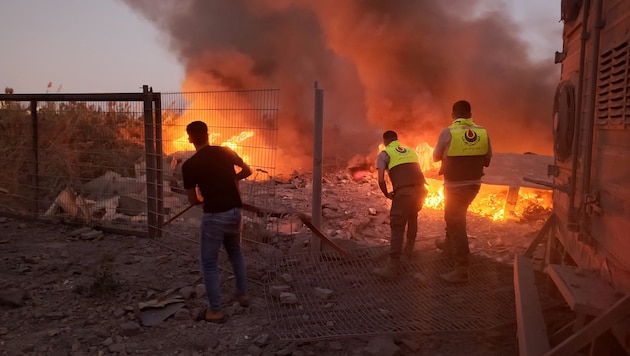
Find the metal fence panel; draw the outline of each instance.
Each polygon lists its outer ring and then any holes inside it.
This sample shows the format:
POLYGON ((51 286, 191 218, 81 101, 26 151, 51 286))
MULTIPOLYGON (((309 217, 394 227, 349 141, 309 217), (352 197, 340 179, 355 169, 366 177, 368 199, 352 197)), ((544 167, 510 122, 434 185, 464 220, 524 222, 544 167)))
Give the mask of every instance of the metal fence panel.
MULTIPOLYGON (((188 206, 181 180, 181 164, 194 153, 194 147, 188 142, 185 127, 190 121, 201 120, 209 125, 211 144, 227 146, 236 151, 254 170, 252 177, 240 184, 244 200, 253 205, 273 207, 278 105, 278 90, 257 90, 154 94, 145 86, 143 93, 109 94, 0 94, 0 186, 0 214, 64 221, 154 237, 163 236, 162 223, 188 206)), ((265 231, 272 230, 265 218, 245 214, 244 236, 261 241, 265 231)), ((188 217, 184 216, 175 222, 188 224, 185 229, 195 229, 200 216, 194 208, 188 217)))
POLYGON ((142 194, 146 185, 142 178, 134 175, 134 164, 143 158, 145 152, 141 102, 93 101, 5 101, 0 103, 0 168, 3 173, 0 177, 0 187, 4 190, 0 195, 0 210, 18 215, 39 218, 62 218, 91 225, 95 220, 114 222, 118 220, 136 223, 143 221, 116 211, 114 197, 123 194, 142 194))
MULTIPOLYGON (((181 164, 195 153, 194 146, 187 141, 186 126, 193 121, 204 121, 208 126, 210 144, 230 147, 244 159, 254 172, 250 178, 240 182, 241 195, 244 201, 252 205, 268 207, 274 205, 275 193, 275 165, 278 127, 279 91, 274 89, 254 90, 207 92, 162 93, 162 146, 165 158, 163 171, 165 184, 173 191, 183 193, 181 170, 181 164)), ((172 233, 194 235, 201 215, 200 207, 191 210, 165 227, 161 232, 168 238, 172 233)), ((273 230, 265 218, 243 211, 244 220, 243 233, 244 238, 260 241, 264 240, 266 234, 273 230)), ((164 202, 166 218, 170 218, 187 207, 186 197, 182 193, 179 207, 166 196, 164 202)))

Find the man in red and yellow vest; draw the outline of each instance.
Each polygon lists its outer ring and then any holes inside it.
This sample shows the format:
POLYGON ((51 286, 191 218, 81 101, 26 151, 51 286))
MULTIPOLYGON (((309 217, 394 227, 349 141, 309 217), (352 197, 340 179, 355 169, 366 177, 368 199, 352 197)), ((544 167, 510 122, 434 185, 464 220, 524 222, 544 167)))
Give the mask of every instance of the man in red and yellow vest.
POLYGON ((466 215, 468 208, 480 190, 481 178, 484 174, 483 169, 489 166, 492 155, 492 151, 488 134, 486 130, 472 120, 471 105, 466 101, 462 100, 456 102, 453 106, 452 114, 453 122, 450 126, 442 130, 434 149, 433 158, 435 162, 442 161, 439 174, 444 176, 444 215, 446 227, 446 239, 442 241, 436 241, 436 246, 455 258, 456 266, 454 270, 440 276, 446 281, 455 283, 468 281, 469 257, 470 253, 466 228, 466 215))
POLYGON ((396 131, 386 131, 383 135, 384 150, 380 152, 377 158, 378 182, 380 190, 389 199, 393 199, 390 211, 390 223, 391 233, 389 262, 386 267, 374 270, 377 274, 386 279, 395 279, 400 273, 400 259, 403 252, 403 240, 406 228, 407 232, 404 253, 410 259, 413 252, 417 233, 417 216, 426 196, 425 179, 420 167, 418 156, 414 150, 399 143, 396 131), (387 171, 394 191, 389 192, 385 178, 385 171, 387 171))

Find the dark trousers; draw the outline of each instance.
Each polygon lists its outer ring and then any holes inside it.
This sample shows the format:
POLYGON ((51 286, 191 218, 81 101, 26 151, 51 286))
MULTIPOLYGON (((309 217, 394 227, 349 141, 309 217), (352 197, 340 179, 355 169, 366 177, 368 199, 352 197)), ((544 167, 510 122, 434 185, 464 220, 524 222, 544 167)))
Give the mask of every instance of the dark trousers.
POLYGON ((407 231, 407 244, 411 244, 415 243, 418 227, 417 219, 418 213, 422 205, 422 188, 419 186, 411 186, 397 189, 394 194, 390 211, 390 226, 391 230, 390 253, 390 258, 395 259, 399 259, 402 252, 403 239, 405 234, 405 227, 407 231))
POLYGON ((478 184, 449 187, 445 186, 444 191, 444 215, 446 226, 446 245, 451 248, 456 261, 460 265, 468 265, 470 253, 466 225, 466 215, 468 208, 480 190, 480 184, 478 184))

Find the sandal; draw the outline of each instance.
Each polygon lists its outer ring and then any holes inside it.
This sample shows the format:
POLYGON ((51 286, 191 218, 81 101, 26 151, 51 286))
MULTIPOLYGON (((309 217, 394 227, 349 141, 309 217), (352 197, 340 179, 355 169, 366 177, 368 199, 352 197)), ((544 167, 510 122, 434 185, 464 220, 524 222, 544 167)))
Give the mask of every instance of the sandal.
POLYGON ((193 316, 193 320, 198 321, 203 321, 217 323, 224 323, 227 319, 224 313, 220 311, 214 311, 207 309, 199 309, 193 316))

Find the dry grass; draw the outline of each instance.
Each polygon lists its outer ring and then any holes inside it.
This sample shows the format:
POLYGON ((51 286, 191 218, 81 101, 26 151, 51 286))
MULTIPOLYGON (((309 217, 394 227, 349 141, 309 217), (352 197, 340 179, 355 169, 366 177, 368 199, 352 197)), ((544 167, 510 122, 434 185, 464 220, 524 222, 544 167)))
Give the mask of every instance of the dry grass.
POLYGON ((70 102, 54 103, 42 103, 38 109, 37 122, 37 150, 34 144, 34 127, 29 106, 13 102, 0 102, 0 169, 3 173, 0 179, 0 186, 13 194, 28 197, 35 197, 35 171, 38 177, 40 208, 51 202, 64 187, 69 186, 78 190, 83 183, 104 174, 108 171, 114 171, 124 176, 133 176, 135 163, 144 159, 144 131, 141 109, 132 110, 129 103, 97 103, 91 104, 70 102))

